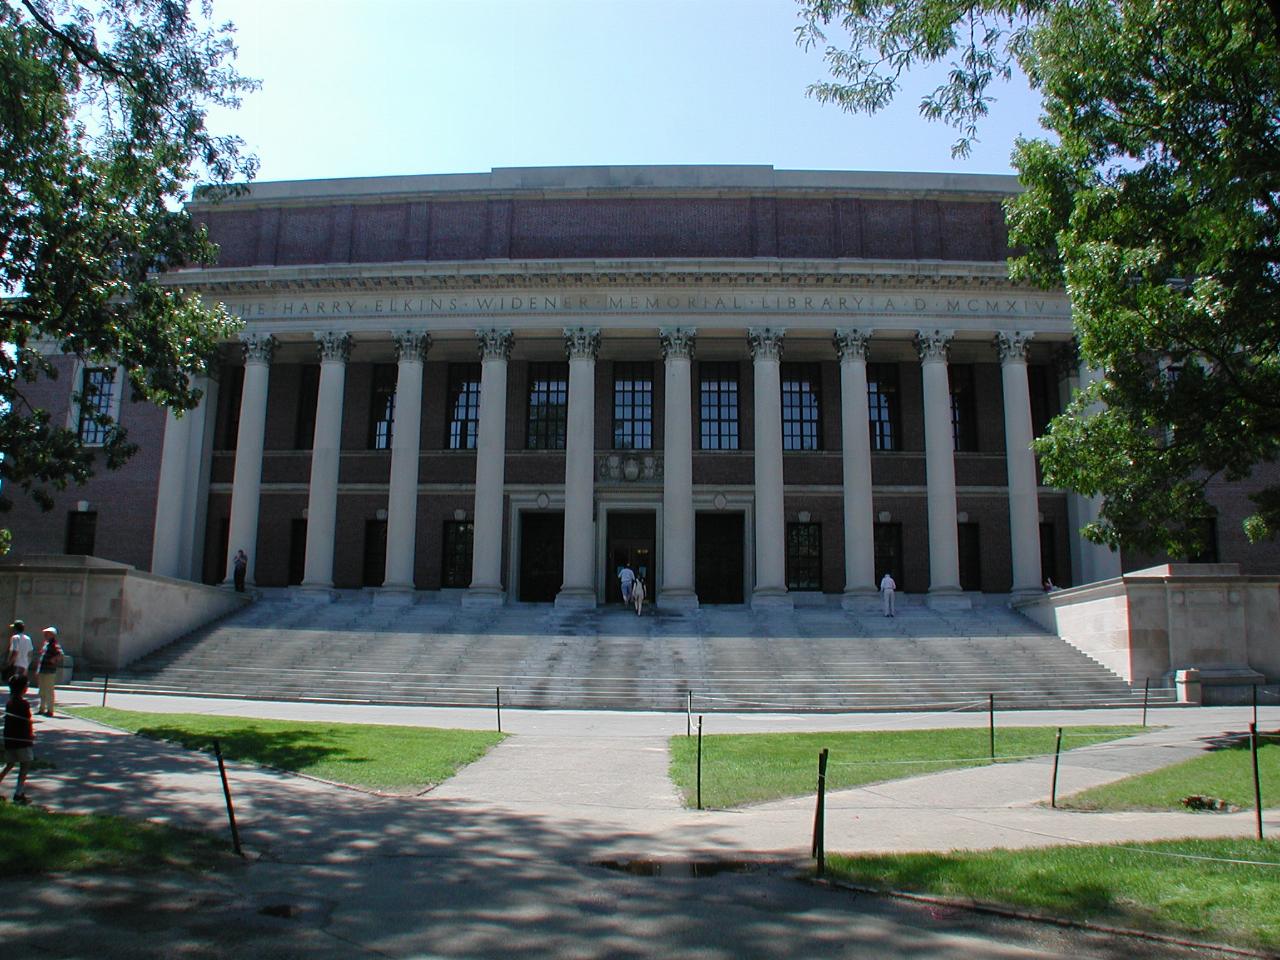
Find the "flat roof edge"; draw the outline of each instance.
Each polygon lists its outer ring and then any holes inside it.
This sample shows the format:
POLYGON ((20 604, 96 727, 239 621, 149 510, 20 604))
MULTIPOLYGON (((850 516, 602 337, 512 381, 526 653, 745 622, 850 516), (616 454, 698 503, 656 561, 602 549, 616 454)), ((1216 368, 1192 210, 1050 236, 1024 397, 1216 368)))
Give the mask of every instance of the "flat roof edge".
POLYGON ((1016 176, 1008 174, 927 173, 886 171, 776 170, 770 165, 622 165, 608 166, 519 167, 495 168, 487 173, 433 174, 258 182, 249 185, 246 193, 228 202, 309 201, 438 194, 476 193, 604 191, 797 190, 838 190, 898 193, 1017 194, 1022 189, 1016 176))

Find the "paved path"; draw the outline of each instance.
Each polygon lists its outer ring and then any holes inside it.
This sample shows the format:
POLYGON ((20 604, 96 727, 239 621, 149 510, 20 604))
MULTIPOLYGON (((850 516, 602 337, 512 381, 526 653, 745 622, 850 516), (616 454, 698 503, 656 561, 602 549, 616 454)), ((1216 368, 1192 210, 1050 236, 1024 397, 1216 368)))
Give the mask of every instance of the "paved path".
MULTIPOLYGON (((252 865, 197 878, 162 874, 142 880, 57 878, 37 889, 4 887, 13 909, 0 924, 6 944, 64 944, 50 956, 139 956, 147 953, 122 927, 153 929, 157 956, 338 956, 529 956, 868 957, 1179 956, 1178 950, 990 920, 967 912, 905 904, 797 885, 789 868, 703 880, 656 880, 613 873, 591 864, 623 860, 760 859, 802 864, 811 838, 811 798, 714 813, 684 810, 666 779, 665 738, 685 731, 684 716, 504 712, 504 727, 517 734, 455 778, 420 798, 381 797, 248 766, 231 765, 233 792, 252 865), (284 918, 257 912, 279 906, 284 918)), ((1048 770, 1041 760, 939 774, 830 795, 828 850, 874 850, 1027 845, 1050 842, 1252 832, 1250 815, 1072 814, 1044 809, 1048 770)), ((57 765, 32 781, 32 795, 55 809, 122 813, 208 830, 226 829, 221 791, 212 759, 66 717, 42 725, 41 753, 57 765)), ((1079 751, 1061 772, 1065 790, 1121 776, 1128 769, 1159 764, 1248 721, 1245 710, 1163 711, 1140 751, 1079 751)), ((165 700, 165 710, 459 726, 491 726, 491 712, 165 700)), ((852 717, 714 716, 706 721, 719 730, 937 726, 940 718, 883 715, 852 717)), ((1001 716, 1000 723, 1133 722, 1130 716, 1074 714, 1001 716)), ((121 696, 112 705, 145 709, 159 704, 121 696)), ((985 724, 985 717, 958 715, 947 722, 985 724)), ((1280 817, 1270 812, 1268 831, 1280 830, 1280 817)), ((1280 726, 1280 709, 1263 722, 1280 726)))

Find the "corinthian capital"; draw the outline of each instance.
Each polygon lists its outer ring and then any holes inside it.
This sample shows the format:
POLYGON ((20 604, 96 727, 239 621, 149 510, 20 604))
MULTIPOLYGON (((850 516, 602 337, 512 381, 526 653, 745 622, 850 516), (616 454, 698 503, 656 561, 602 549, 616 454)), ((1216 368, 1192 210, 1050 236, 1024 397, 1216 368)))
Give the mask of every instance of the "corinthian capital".
POLYGON ((346 331, 328 331, 314 335, 317 342, 319 354, 321 361, 337 361, 345 363, 349 360, 351 346, 351 337, 346 331))
POLYGON ((665 359, 693 359, 696 340, 696 329, 675 327, 677 328, 664 328, 659 331, 659 336, 662 354, 665 359))
POLYGON ((596 359, 599 350, 601 337, 599 328, 578 327, 564 329, 566 354, 569 359, 596 359))
POLYGON ((922 363, 931 362, 946 362, 949 351, 949 343, 954 335, 954 331, 937 329, 933 330, 922 329, 917 331, 915 343, 918 354, 922 363))
POLYGON ((839 360, 867 360, 870 335, 867 332, 853 328, 835 331, 834 344, 839 360))
POLYGON ((765 327, 763 328, 750 328, 748 332, 748 344, 754 360, 769 360, 780 361, 783 353, 783 341, 786 330, 773 328, 765 327))
POLYGON ((253 362, 269 364, 272 359, 277 342, 271 334, 246 334, 241 336, 241 348, 245 362, 253 362))
POLYGON ((394 338, 397 361, 424 362, 432 342, 428 331, 408 329, 394 333, 394 338))
POLYGON ((1033 334, 1021 331, 1000 331, 995 335, 995 344, 1001 364, 1014 363, 1026 363, 1030 344, 1033 334))
POLYGON ((489 328, 476 330, 478 342, 479 353, 482 360, 500 359, 505 361, 509 358, 513 341, 513 335, 510 329, 489 328))

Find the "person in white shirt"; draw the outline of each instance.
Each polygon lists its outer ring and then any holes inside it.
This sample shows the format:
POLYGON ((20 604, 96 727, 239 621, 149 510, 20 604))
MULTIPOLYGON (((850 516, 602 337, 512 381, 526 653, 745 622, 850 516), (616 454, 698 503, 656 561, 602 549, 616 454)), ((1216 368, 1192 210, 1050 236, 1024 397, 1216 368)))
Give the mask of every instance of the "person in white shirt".
POLYGON ((14 632, 10 639, 6 665, 12 667, 14 675, 27 676, 33 651, 33 644, 31 639, 25 632, 25 625, 22 620, 13 621, 12 628, 14 632))
POLYGON ((624 605, 630 606, 632 602, 631 594, 632 590, 632 586, 636 580, 636 574, 628 563, 624 563, 618 574, 624 605))
POLYGON ((895 605, 895 598, 896 584, 890 573, 886 571, 880 583, 879 588, 882 595, 884 616, 893 618, 896 614, 895 605))

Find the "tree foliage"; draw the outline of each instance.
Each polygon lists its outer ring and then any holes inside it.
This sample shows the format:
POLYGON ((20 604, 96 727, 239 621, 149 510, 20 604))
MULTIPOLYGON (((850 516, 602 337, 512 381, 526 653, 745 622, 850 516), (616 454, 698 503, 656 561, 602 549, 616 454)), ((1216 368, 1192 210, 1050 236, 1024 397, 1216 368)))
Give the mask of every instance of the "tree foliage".
MULTIPOLYGON (((1209 508, 1204 490, 1214 479, 1243 480, 1280 453, 1280 0, 1031 0, 977 4, 924 0, 887 4, 840 0, 802 0, 801 41, 821 45, 833 29, 846 29, 851 49, 826 46, 833 81, 813 87, 815 95, 857 110, 873 110, 896 91, 900 71, 931 62, 953 62, 949 82, 922 105, 923 112, 961 129, 957 150, 964 153, 988 107, 990 81, 1018 66, 1042 97, 1042 124, 1055 138, 1018 141, 1012 161, 1026 189, 1006 204, 1012 242, 1021 252, 1010 262, 1013 279, 1065 288, 1071 298, 1081 358, 1099 374, 1037 443, 1046 482, 1103 499, 1100 519, 1085 531, 1095 541, 1191 556, 1200 550, 1209 508)), ((1263 482, 1245 530, 1253 540, 1280 530, 1280 485, 1263 482)))
POLYGON ((237 138, 215 134, 205 124, 212 106, 237 106, 239 96, 256 85, 235 72, 231 26, 211 24, 208 4, 193 10, 189 0, 98 0, 84 5, 63 0, 0 0, 0 293, 0 444, 0 509, 9 509, 15 484, 48 509, 52 491, 89 478, 99 463, 118 467, 133 451, 124 429, 104 414, 95 418, 106 433, 100 451, 82 444, 78 434, 29 399, 31 383, 58 374, 47 354, 64 352, 94 365, 121 366, 133 394, 178 410, 190 409, 200 400, 190 378, 205 372, 215 345, 235 329, 226 313, 160 281, 160 273, 173 265, 211 262, 217 250, 182 207, 192 182, 206 180, 215 192, 252 177, 257 165, 237 138))

